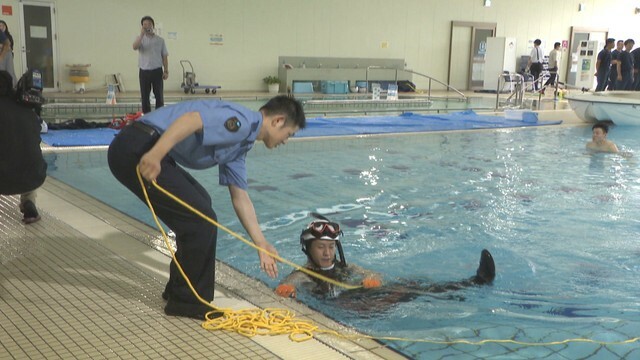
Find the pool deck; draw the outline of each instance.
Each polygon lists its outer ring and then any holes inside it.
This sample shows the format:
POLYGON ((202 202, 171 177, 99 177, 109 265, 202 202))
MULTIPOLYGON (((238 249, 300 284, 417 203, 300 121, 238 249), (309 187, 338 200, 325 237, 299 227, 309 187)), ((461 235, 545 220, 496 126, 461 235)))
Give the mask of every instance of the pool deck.
MULTIPOLYGON (((246 337, 233 332, 204 330, 197 320, 168 317, 163 313, 164 302, 160 296, 168 277, 169 257, 147 246, 149 239, 158 237, 158 231, 52 178, 48 178, 38 193, 37 205, 43 220, 30 225, 21 223, 17 196, 0 196, 0 358, 29 359, 39 358, 56 359, 167 358, 269 359, 401 359, 405 357, 373 340, 366 339, 348 340, 333 336, 321 334, 308 341, 298 343, 290 340, 287 335, 246 337)), ((297 318, 311 320, 321 328, 335 330, 343 334, 356 335, 355 331, 339 324, 295 301, 275 296, 272 290, 259 281, 249 278, 222 263, 217 262, 215 305, 237 309, 256 308, 286 308, 294 311, 297 318)), ((540 112, 541 120, 563 120, 563 126, 586 125, 564 106, 564 110, 545 110, 540 112)), ((232 93, 230 97, 255 96, 269 97, 266 93, 232 93)), ((61 94, 65 96, 82 96, 78 94, 61 94)), ((97 97, 88 92, 84 97, 97 97)))

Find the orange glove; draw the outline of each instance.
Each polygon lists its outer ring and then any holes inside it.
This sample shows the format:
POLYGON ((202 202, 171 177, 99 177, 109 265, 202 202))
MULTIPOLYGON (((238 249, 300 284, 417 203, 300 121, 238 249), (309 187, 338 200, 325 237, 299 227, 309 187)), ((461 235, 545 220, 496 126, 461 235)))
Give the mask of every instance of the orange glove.
POLYGON ((379 278, 375 277, 368 277, 364 279, 363 279, 362 283, 363 287, 367 289, 372 288, 376 288, 382 286, 382 282, 379 278))
POLYGON ((296 291, 295 286, 294 286, 290 284, 281 284, 276 287, 275 292, 278 295, 284 297, 296 298, 296 291))

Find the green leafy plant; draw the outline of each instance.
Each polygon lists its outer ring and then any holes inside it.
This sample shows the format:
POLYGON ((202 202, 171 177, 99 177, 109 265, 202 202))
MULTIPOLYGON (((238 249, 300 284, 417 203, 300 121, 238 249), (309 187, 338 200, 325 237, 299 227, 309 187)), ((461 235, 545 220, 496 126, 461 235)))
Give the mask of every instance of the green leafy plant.
POLYGON ((279 78, 276 76, 268 76, 264 78, 263 77, 263 81, 267 84, 279 84, 280 82, 279 78))

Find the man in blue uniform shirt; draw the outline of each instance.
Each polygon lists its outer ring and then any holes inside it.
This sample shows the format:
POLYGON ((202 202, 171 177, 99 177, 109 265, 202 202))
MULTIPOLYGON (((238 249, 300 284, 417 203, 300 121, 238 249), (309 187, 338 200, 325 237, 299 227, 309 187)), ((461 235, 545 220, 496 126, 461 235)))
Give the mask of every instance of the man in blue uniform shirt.
POLYGON ((615 39, 609 38, 606 42, 605 47, 598 53, 596 65, 596 71, 595 75, 597 80, 596 92, 603 91, 605 90, 608 82, 611 63, 612 60, 611 51, 615 45, 615 39))
MULTIPOLYGON (((306 122, 303 110, 299 102, 285 96, 279 96, 269 100, 257 113, 237 104, 214 100, 200 100, 184 102, 161 108, 144 116, 121 131, 109 147, 108 157, 110 169, 116 178, 144 202, 144 196, 135 171, 138 164, 142 177, 147 181, 154 181, 193 207, 211 218, 216 219, 210 196, 202 186, 182 168, 204 169, 219 165, 219 184, 228 186, 234 209, 241 223, 255 244, 276 255, 276 250, 265 238, 260 228, 254 208, 247 192, 246 154, 257 140, 261 140, 268 149, 272 149, 284 143, 300 129, 305 128, 306 122)), ((175 256, 201 298, 211 302, 214 294, 215 259, 217 228, 186 209, 151 186, 147 186, 151 201, 158 216, 176 235, 177 250, 175 256)), ((204 315, 212 309, 198 301, 172 261, 170 268, 170 279, 162 295, 168 301, 164 311, 168 315, 204 319, 204 315)), ((273 278, 277 276, 276 260, 261 251, 259 255, 261 269, 273 278)))

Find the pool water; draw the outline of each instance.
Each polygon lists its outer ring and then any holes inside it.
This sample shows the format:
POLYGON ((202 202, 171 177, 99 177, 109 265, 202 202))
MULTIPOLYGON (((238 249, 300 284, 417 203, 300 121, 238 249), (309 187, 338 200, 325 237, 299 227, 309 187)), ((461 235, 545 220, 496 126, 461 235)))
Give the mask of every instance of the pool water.
MULTIPOLYGON (((386 282, 419 281, 440 282, 467 278, 475 273, 482 248, 490 249, 496 262, 497 275, 493 285, 469 288, 447 294, 422 294, 408 301, 384 306, 384 300, 377 297, 355 297, 348 303, 301 294, 300 300, 339 321, 372 335, 406 338, 411 340, 387 342, 393 347, 414 358, 429 359, 450 357, 479 358, 632 358, 640 356, 638 343, 605 346, 598 342, 626 340, 640 335, 640 287, 639 212, 640 174, 637 156, 586 153, 584 146, 591 133, 588 127, 536 128, 293 141, 271 152, 258 144, 248 157, 250 192, 265 234, 283 257, 301 264, 307 259, 300 249, 298 236, 311 219, 308 212, 317 211, 342 224, 344 233, 343 244, 347 261, 382 273, 386 282), (491 343, 481 345, 435 344, 428 341, 509 339, 540 344, 576 338, 589 338, 597 342, 538 346, 491 343)), ((48 154, 51 175, 135 217, 152 224, 148 210, 110 176, 104 152, 48 154)), ((218 259, 275 287, 277 283, 259 272, 256 252, 225 233, 218 240, 218 259)), ((221 224, 243 233, 230 204, 227 189, 218 185, 217 169, 192 172, 210 192, 221 224)), ((640 129, 612 128, 609 138, 631 153, 640 148, 640 129)), ((281 278, 291 271, 285 266, 280 266, 281 278)))

